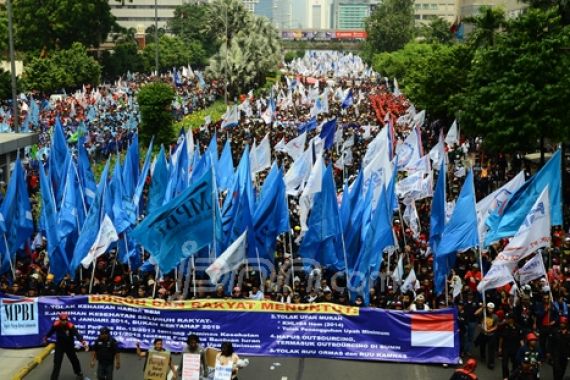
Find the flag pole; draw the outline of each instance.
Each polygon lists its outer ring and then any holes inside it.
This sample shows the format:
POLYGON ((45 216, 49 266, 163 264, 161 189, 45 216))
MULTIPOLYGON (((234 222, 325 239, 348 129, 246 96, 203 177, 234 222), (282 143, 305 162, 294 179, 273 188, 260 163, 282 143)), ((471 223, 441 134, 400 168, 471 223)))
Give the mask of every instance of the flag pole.
POLYGON ((6 235, 7 234, 3 233, 3 236, 6 248, 6 252, 8 257, 11 271, 14 279, 16 278, 14 264, 13 264, 7 241, 6 235))
POLYGON ((155 298, 156 290, 159 274, 159 269, 158 265, 155 265, 155 278, 153 286, 152 297, 153 298, 155 298))
MULTIPOLYGON (((338 207, 337 210, 337 215, 341 229, 341 234, 340 232, 343 251, 343 255, 345 266, 346 287, 350 286, 349 285, 349 273, 348 262, 347 258, 345 242, 344 237, 344 231, 342 231, 342 221, 340 217, 340 213, 338 211, 338 207)), ((350 292, 348 292, 347 296, 348 298, 349 303, 350 301, 350 292)), ((345 196, 345 194, 342 195, 345 196)))
POLYGON ((196 257, 192 256, 192 275, 193 289, 194 297, 195 299, 197 295, 196 282, 196 273, 195 262, 195 258, 196 257))
POLYGON ((129 277, 132 285, 133 281, 133 277, 131 264, 129 254, 128 242, 126 237, 126 233, 123 233, 123 237, 125 245, 127 262, 129 271, 129 277))
POLYGON ((94 281, 94 277, 96 266, 96 261, 95 259, 92 263, 92 270, 89 287, 89 294, 92 294, 92 290, 94 281))

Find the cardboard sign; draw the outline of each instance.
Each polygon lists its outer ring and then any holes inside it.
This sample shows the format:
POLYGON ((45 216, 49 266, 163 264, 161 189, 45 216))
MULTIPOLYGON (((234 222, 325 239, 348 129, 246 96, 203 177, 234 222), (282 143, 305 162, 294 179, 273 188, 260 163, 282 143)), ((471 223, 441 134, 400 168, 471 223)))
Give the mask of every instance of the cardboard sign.
POLYGON ((170 369, 170 353, 166 352, 149 352, 144 373, 144 380, 165 380, 170 369))
POLYGON ((200 369, 201 361, 200 354, 184 353, 182 359, 182 380, 200 380, 200 369))
POLYGON ((222 365, 218 363, 217 362, 215 369, 215 371, 214 380, 231 380, 232 374, 233 366, 231 363, 227 365, 222 365))

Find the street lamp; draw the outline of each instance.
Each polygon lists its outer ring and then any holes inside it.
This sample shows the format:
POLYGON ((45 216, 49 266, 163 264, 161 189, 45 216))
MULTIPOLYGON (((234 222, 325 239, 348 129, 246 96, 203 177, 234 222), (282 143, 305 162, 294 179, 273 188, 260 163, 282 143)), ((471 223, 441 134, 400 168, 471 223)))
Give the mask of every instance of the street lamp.
POLYGON ((158 77, 159 65, 159 47, 158 26, 158 8, 157 1, 159 0, 155 0, 155 52, 155 66, 156 74, 158 77))

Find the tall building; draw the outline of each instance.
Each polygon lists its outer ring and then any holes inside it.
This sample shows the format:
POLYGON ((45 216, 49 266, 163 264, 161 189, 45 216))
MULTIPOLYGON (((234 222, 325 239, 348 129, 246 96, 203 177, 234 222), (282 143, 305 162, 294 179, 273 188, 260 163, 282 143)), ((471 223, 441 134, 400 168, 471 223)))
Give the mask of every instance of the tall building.
POLYGON ((331 29, 332 23, 331 13, 332 7, 332 0, 308 0, 306 6, 307 24, 307 28, 316 30, 327 29, 331 29))
POLYGON ((463 18, 467 17, 476 16, 482 6, 501 7, 505 10, 507 17, 515 17, 519 15, 528 5, 520 2, 519 0, 463 0, 460 9, 460 16, 463 18))
MULTIPOLYGON (((112 13, 117 19, 118 24, 126 28, 146 29, 155 23, 155 0, 134 0, 131 2, 128 0, 123 1, 109 0, 109 4, 111 8, 112 13)), ((191 2, 187 0, 160 0, 156 6, 158 14, 158 28, 164 28, 168 20, 173 18, 175 8, 180 5, 191 2)))
POLYGON ((416 24, 428 23, 432 20, 439 17, 444 19, 451 23, 454 22, 459 14, 459 9, 461 0, 416 0, 414 5, 415 9, 415 16, 416 24))
POLYGON ((369 0, 335 0, 333 7, 333 28, 343 30, 364 29, 364 22, 366 18, 370 16, 372 8, 376 3, 369 0))
POLYGON ((306 12, 308 0, 291 0, 291 11, 292 9, 291 26, 293 28, 308 28, 308 21, 306 12))

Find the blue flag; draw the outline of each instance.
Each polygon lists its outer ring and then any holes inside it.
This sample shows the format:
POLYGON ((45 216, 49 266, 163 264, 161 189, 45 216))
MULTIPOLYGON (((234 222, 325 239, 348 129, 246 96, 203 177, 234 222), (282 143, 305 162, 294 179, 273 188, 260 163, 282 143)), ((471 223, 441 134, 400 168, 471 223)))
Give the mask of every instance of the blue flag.
POLYGON ((81 193, 79 190, 81 188, 76 167, 72 159, 70 159, 67 166, 66 179, 61 207, 59 213, 59 236, 61 241, 74 232, 81 230, 87 212, 87 208, 81 193))
POLYGON ((333 146, 334 142, 334 138, 336 131, 337 126, 337 122, 336 118, 333 119, 328 121, 324 123, 321 130, 320 137, 324 142, 324 147, 325 149, 329 149, 333 146))
POLYGON ((131 235, 151 253, 163 273, 169 273, 183 259, 189 257, 202 248, 212 243, 214 236, 214 204, 217 198, 213 193, 212 172, 209 172, 200 179, 196 181, 180 195, 145 218, 143 222, 134 229, 131 235))
POLYGON ((152 175, 150 188, 149 191, 149 198, 147 210, 150 213, 161 207, 165 196, 167 184, 169 177, 169 175, 165 153, 163 145, 160 150, 160 151, 156 160, 154 170, 152 175))
POLYGON ((477 226, 477 215, 475 206, 476 202, 475 197, 473 177, 473 171, 469 170, 458 198, 452 215, 449 221, 445 226, 439 243, 436 248, 434 256, 436 261, 434 283, 437 294, 441 294, 445 288, 445 282, 448 272, 455 264, 456 253, 479 245, 479 238, 477 226))
POLYGON ((436 251, 440 241, 445 226, 446 194, 446 172, 447 168, 443 159, 442 161, 432 202, 430 221, 430 233, 429 242, 432 252, 436 251))
POLYGON ((96 190, 96 186, 94 176, 91 168, 88 154, 84 146, 84 140, 80 138, 77 145, 78 153, 78 158, 77 163, 79 175, 81 182, 81 186, 80 188, 82 192, 88 208, 91 206, 95 198, 96 190))
POLYGON ((298 126, 298 132, 300 136, 302 133, 311 131, 317 128, 317 121, 316 117, 312 117, 312 118, 298 126))
POLYGON ((487 245, 504 237, 514 236, 535 202, 546 186, 549 185, 549 196, 551 207, 550 211, 551 219, 551 225, 563 225, 561 189, 561 152, 559 149, 542 168, 510 197, 504 209, 495 211, 488 219, 486 223, 489 227, 489 231, 484 244, 487 245))
POLYGON ((323 174, 321 191, 314 195, 313 208, 311 209, 308 221, 308 229, 303 238, 299 251, 299 255, 305 259, 315 260, 325 267, 331 267, 337 269, 344 268, 344 263, 342 259, 339 260, 339 251, 342 252, 341 230, 336 193, 336 189, 332 172, 332 165, 329 165, 323 174))
POLYGON ((259 201, 253 219, 253 226, 255 237, 255 244, 259 257, 267 259, 273 262, 275 246, 277 237, 280 233, 288 232, 290 228, 289 219, 289 213, 286 195, 286 190, 282 170, 277 168, 277 164, 274 164, 263 185, 259 201))
POLYGON ((230 140, 228 139, 225 144, 220 158, 217 163, 216 170, 216 179, 219 191, 223 191, 227 189, 231 182, 233 176, 234 170, 232 155, 230 140))
POLYGON ((60 204, 63 194, 64 182, 66 167, 61 163, 65 163, 69 154, 65 137, 59 117, 56 117, 55 126, 51 129, 53 130, 49 158, 49 174, 55 198, 56 207, 60 204))
POLYGON ((353 94, 353 90, 351 89, 350 88, 347 94, 343 100, 341 106, 342 109, 346 109, 353 105, 354 99, 353 94))
POLYGON ((56 281, 60 280, 68 273, 69 263, 67 256, 60 246, 61 241, 58 232, 57 215, 54 198, 50 182, 41 163, 39 164, 40 177, 40 186, 42 205, 40 219, 40 223, 43 233, 47 240, 47 251, 50 264, 50 271, 54 276, 56 281))
POLYGON ((26 241, 32 235, 34 228, 31 210, 24 171, 20 160, 18 156, 8 186, 4 200, 0 208, 0 212, 2 219, 0 222, 0 230, 3 235, 4 241, 0 243, 0 253, 2 256, 2 267, 0 273, 4 273, 10 270, 10 264, 15 265, 16 252, 26 241))
POLYGON ((138 135, 135 134, 133 138, 132 142, 127 151, 124 164, 122 176, 123 189, 125 196, 131 199, 133 198, 137 183, 138 183, 139 171, 139 150, 138 135))

